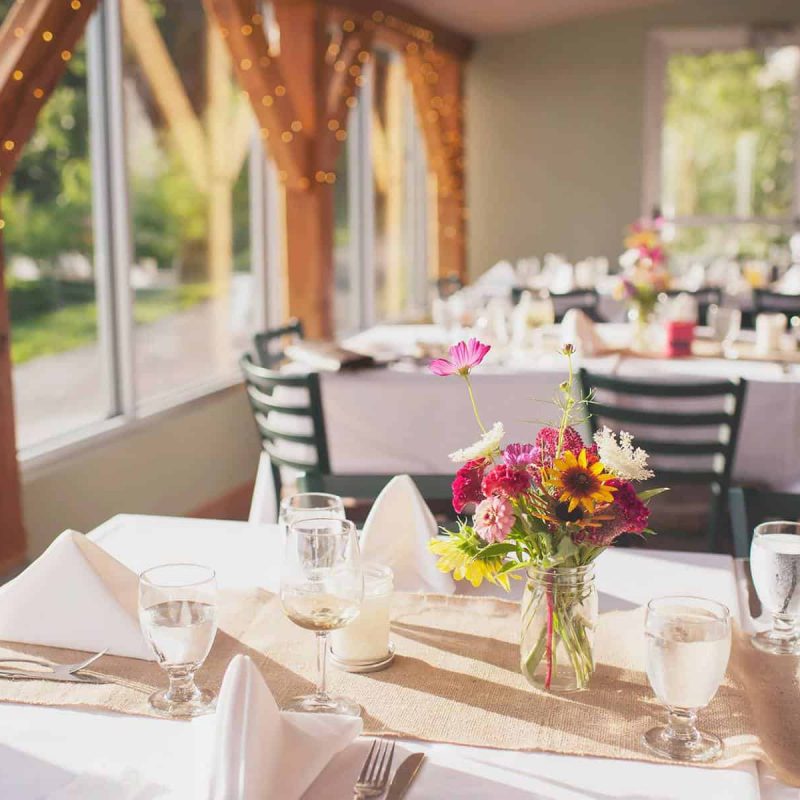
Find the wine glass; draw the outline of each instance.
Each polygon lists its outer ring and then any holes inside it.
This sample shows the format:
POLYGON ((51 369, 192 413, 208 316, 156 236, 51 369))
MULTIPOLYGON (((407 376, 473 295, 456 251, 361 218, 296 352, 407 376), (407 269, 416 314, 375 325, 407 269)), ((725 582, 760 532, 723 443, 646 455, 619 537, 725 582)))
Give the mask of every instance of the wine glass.
POLYGON ((728 607, 714 601, 696 597, 673 596, 651 600, 647 607, 645 626, 647 675, 655 695, 668 710, 668 724, 650 729, 643 736, 643 744, 662 757, 686 761, 702 762, 714 760, 722 753, 723 746, 719 737, 696 728, 697 713, 712 700, 724 676, 731 650, 731 622, 728 607))
POLYGON ((279 523, 286 529, 295 522, 313 518, 324 518, 345 519, 345 511, 342 498, 333 494, 317 492, 300 493, 284 498, 280 503, 279 523))
POLYGON ((730 352, 740 333, 742 316, 740 309, 721 306, 712 303, 708 308, 707 315, 707 321, 712 333, 714 340, 720 342, 723 353, 730 352))
POLYGON ((290 524, 284 549, 280 594, 283 610, 292 622, 317 634, 317 691, 312 695, 296 698, 286 710, 360 715, 360 706, 355 702, 343 697, 333 697, 326 691, 326 667, 329 632, 345 626, 359 615, 363 599, 364 582, 356 529, 353 523, 344 519, 317 518, 301 520, 290 524))
POLYGON ((206 659, 214 641, 217 629, 216 597, 217 589, 215 572, 211 568, 194 564, 165 564, 144 571, 139 577, 139 620, 144 635, 160 664, 168 674, 169 689, 156 691, 148 700, 154 709, 169 715, 190 717, 208 713, 213 709, 214 694, 195 685, 194 675, 206 659))
POLYGON ((751 545, 750 567, 755 589, 763 607, 774 616, 772 626, 769 630, 757 633, 752 639, 753 644, 760 649, 770 653, 800 655, 800 523, 784 521, 762 523, 756 527, 751 545))

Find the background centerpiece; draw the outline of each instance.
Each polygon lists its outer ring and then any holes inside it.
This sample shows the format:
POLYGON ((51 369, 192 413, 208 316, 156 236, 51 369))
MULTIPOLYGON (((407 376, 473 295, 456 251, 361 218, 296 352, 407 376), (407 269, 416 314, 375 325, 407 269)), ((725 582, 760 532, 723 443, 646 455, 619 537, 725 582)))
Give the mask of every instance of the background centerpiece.
POLYGON ((647 500, 662 490, 636 491, 634 484, 652 477, 644 450, 634 447, 630 434, 616 435, 606 427, 587 445, 573 425, 575 417, 588 398, 575 398, 572 358, 574 347, 564 346, 569 373, 555 402, 561 414, 558 426, 541 428, 533 443, 514 443, 501 447, 505 427, 499 421, 487 429, 481 420, 470 380, 470 371, 481 362, 491 348, 475 339, 450 347, 450 358, 433 360, 429 369, 439 376, 457 375, 464 378, 481 436, 475 444, 451 454, 452 461, 462 464, 453 481, 453 507, 460 515, 475 506, 471 521, 461 520, 457 529, 429 542, 430 550, 439 556, 438 568, 478 587, 484 579, 509 590, 511 579, 527 578, 522 604, 521 668, 528 681, 538 688, 566 690, 585 689, 594 670, 592 644, 597 612, 597 595, 594 583, 594 560, 623 533, 649 534, 647 500))
POLYGON ((628 308, 628 317, 634 328, 634 348, 640 350, 648 349, 647 332, 653 318, 659 294, 670 288, 670 276, 667 263, 667 256, 662 236, 662 219, 656 218, 651 220, 643 219, 632 224, 625 239, 626 250, 619 259, 623 271, 616 289, 616 296, 625 302, 628 308))

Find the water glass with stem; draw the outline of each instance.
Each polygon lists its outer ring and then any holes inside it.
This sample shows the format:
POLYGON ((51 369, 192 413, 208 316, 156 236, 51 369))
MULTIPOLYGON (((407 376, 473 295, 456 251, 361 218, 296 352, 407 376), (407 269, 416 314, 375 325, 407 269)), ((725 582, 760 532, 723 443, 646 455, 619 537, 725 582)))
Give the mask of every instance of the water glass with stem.
POLYGON ((771 521, 756 526, 751 544, 750 566, 754 587, 764 609, 773 615, 771 628, 755 634, 751 641, 756 647, 768 653, 788 655, 800 655, 800 523, 787 521, 771 521))
POLYGON ((333 494, 317 492, 307 492, 294 494, 283 499, 280 504, 279 523, 287 530, 289 526, 295 522, 315 518, 322 518, 345 519, 345 510, 342 498, 333 494))
POLYGON ((150 705, 159 712, 172 716, 193 717, 213 711, 214 694, 197 686, 194 677, 210 652, 217 630, 217 585, 214 569, 196 564, 165 564, 143 571, 139 577, 139 618, 143 633, 158 661, 169 677, 169 688, 157 691, 149 699, 150 705))
POLYGON ((644 745, 660 756, 683 761, 706 762, 719 758, 723 748, 721 740, 713 734, 699 730, 696 724, 698 711, 706 707, 715 694, 725 674, 731 650, 731 619, 728 607, 712 600, 695 597, 673 596, 651 600, 647 607, 645 626, 647 676, 656 696, 668 710, 668 724, 649 729, 643 736, 644 745))
POLYGON ((290 523, 284 547, 280 593, 283 610, 291 621, 303 628, 315 632, 317 639, 317 688, 315 694, 296 698, 286 710, 297 711, 360 715, 360 707, 354 700, 331 696, 326 689, 326 672, 329 632, 344 627, 358 616, 363 601, 364 581, 356 529, 352 522, 343 519, 315 518, 290 523))

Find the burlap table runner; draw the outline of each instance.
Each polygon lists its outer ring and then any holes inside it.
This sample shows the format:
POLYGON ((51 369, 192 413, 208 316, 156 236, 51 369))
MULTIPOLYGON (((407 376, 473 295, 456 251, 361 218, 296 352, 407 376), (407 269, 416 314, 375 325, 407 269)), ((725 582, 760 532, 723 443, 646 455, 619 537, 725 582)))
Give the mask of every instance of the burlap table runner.
MULTIPOLYGON (((652 761, 660 761, 640 745, 641 733, 665 716, 654 697, 644 672, 643 609, 601 615, 594 649, 598 665, 589 691, 561 696, 533 690, 521 675, 518 667, 519 604, 495 599, 397 593, 394 604, 392 632, 398 654, 389 670, 361 675, 329 670, 331 689, 361 702, 366 733, 475 746, 652 761)), ((709 708, 701 713, 701 724, 725 740, 725 755, 711 766, 726 767, 754 758, 769 761, 783 782, 800 786, 800 659, 767 656, 756 650, 736 631, 728 675, 709 708)), ((220 633, 197 682, 218 691, 227 664, 235 653, 247 653, 257 663, 279 704, 313 689, 314 663, 313 635, 292 625, 283 615, 278 598, 262 592, 220 594, 220 633)), ((114 684, 96 685, 0 680, 0 701, 92 708, 131 714, 154 715, 147 703, 148 695, 165 684, 165 675, 157 665, 125 658, 103 657, 95 672, 114 678, 114 684)), ((4 652, 43 654, 59 661, 72 660, 76 652, 5 643, 4 652)))

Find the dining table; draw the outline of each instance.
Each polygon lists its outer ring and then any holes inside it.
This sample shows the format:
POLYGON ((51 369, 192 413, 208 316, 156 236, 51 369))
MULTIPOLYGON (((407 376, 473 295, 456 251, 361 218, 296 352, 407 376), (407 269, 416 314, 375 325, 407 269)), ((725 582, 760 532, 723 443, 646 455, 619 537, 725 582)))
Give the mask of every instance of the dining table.
MULTIPOLYGON (((202 800, 206 795, 214 715, 187 722, 72 709, 7 703, 0 705, 0 798, 6 800, 165 800, 171 798, 202 800)), ((468 747, 443 743, 424 743, 400 738, 396 757, 423 750, 427 758, 407 796, 408 800, 563 800, 624 798, 628 800, 787 800, 800 798, 800 790, 781 784, 763 764, 750 762, 724 769, 468 747)), ((214 567, 221 590, 260 588, 275 592, 279 587, 282 533, 278 525, 122 514, 114 517, 87 534, 90 539, 136 573, 167 562, 194 562, 214 567)), ((597 576, 601 612, 636 608, 655 596, 670 594, 700 594, 726 604, 744 630, 751 630, 756 607, 745 563, 726 555, 611 548, 598 559, 597 576)), ((304 796, 305 800, 349 800, 369 743, 363 736, 334 757, 304 796)), ((66 598, 42 597, 42 612, 66 598)), ((485 590, 466 586, 458 591, 475 594, 485 590)), ((330 669, 330 683, 335 691, 337 670, 330 669)), ((311 647, 312 632, 298 630, 311 647)), ((204 682, 201 668, 197 683, 204 682)))
MULTIPOLYGON (((415 355, 477 334, 470 330, 448 330, 436 325, 383 324, 368 329, 343 340, 345 347, 374 355, 385 366, 374 369, 321 373, 321 392, 332 472, 337 473, 376 474, 450 474, 453 469, 448 454, 477 440, 480 434, 462 380, 434 376, 426 367, 428 359, 415 355)), ((605 354, 575 357, 576 364, 595 372, 624 378, 665 383, 714 381, 744 378, 748 384, 733 472, 733 482, 787 492, 800 491, 800 461, 797 457, 797 444, 800 440, 800 361, 712 357, 668 358, 658 353, 641 354, 613 344, 625 342, 626 325, 598 324, 595 330, 612 345, 605 354)), ((540 427, 556 422, 553 400, 567 375, 566 360, 559 353, 560 331, 557 325, 544 331, 548 344, 538 349, 495 348, 483 364, 472 371, 471 380, 483 420, 487 426, 502 419, 506 430, 505 442, 532 442, 540 427)))

